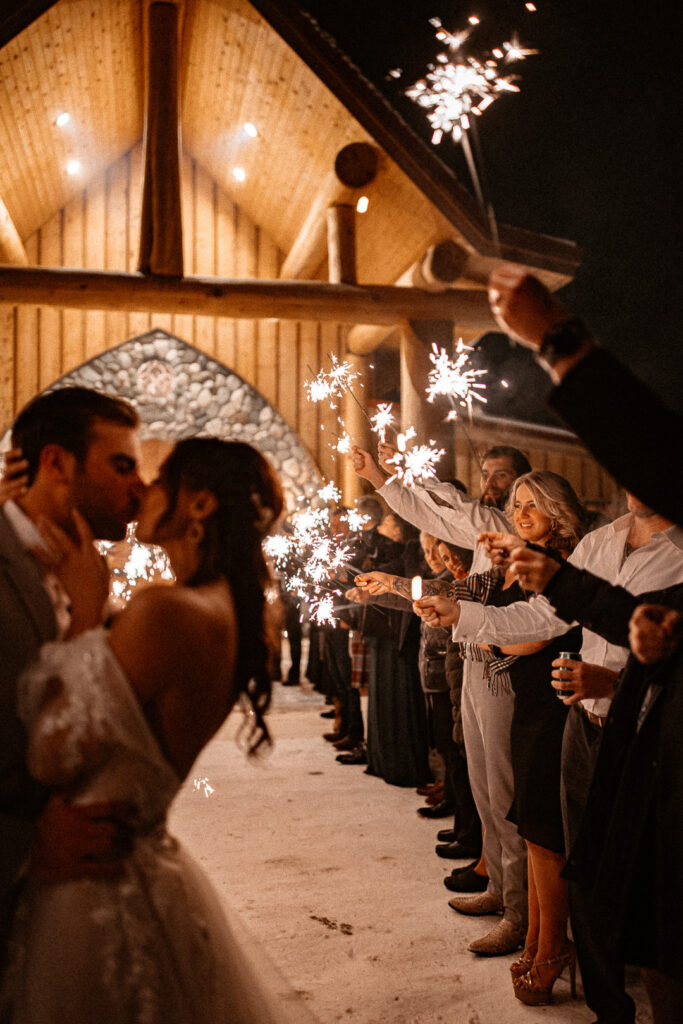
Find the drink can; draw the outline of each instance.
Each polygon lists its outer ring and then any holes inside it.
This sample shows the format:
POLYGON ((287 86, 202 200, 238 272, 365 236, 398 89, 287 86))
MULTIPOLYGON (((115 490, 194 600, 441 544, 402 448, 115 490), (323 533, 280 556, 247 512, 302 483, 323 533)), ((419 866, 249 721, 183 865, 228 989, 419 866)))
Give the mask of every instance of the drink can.
MULTIPOLYGON (((576 661, 581 661, 582 659, 580 653, 562 651, 558 654, 558 658, 576 661)), ((561 700, 565 698, 573 696, 574 692, 573 690, 564 690, 556 689, 555 691, 557 698, 561 700)))

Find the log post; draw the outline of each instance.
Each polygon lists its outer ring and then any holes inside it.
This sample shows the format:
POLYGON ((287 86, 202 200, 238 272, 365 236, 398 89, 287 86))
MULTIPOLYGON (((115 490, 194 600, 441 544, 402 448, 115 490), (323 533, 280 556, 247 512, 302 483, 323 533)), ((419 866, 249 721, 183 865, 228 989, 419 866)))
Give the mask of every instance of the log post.
POLYGON ((140 272, 183 277, 183 248, 180 167, 180 130, 178 92, 178 10, 175 3, 154 1, 149 6, 147 29, 147 65, 145 139, 145 159, 139 261, 140 272))
POLYGON ((280 274, 281 280, 312 279, 323 263, 327 254, 326 243, 326 212, 329 207, 347 203, 355 206, 359 191, 375 179, 379 166, 379 157, 376 148, 367 143, 351 143, 343 148, 337 155, 334 168, 324 180, 295 239, 281 268, 280 274))
POLYGON ((404 431, 411 426, 416 430, 415 444, 429 444, 432 440, 437 447, 443 448, 447 451, 438 464, 437 471, 441 478, 451 475, 453 463, 453 434, 450 424, 445 423, 448 409, 428 402, 425 393, 428 373, 432 366, 429 359, 429 346, 425 344, 410 326, 406 325, 402 330, 400 358, 401 430, 404 431))
POLYGON ((356 273, 355 208, 349 204, 336 204, 327 209, 328 264, 329 268, 328 274, 330 283, 355 284, 357 280, 356 273))
MULTIPOLYGON (((371 450, 374 446, 368 420, 351 394, 347 392, 343 397, 342 416, 345 427, 354 444, 366 450, 371 450)), ((344 504, 351 506, 364 491, 361 479, 353 469, 351 457, 345 456, 342 487, 344 504)), ((346 353, 344 357, 345 361, 350 363, 354 372, 359 373, 362 379, 367 382, 368 359, 364 357, 346 353)), ((365 389, 354 388, 354 393, 362 404, 368 397, 367 383, 365 389)))

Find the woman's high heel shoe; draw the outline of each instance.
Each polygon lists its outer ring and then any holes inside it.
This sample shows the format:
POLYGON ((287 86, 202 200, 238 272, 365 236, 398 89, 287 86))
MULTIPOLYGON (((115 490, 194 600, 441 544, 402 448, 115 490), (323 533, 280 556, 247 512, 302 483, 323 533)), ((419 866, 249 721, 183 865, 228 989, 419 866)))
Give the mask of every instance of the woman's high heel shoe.
POLYGON ((535 946, 531 949, 525 947, 520 957, 511 963, 509 968, 510 972, 514 979, 527 973, 533 965, 537 947, 535 946))
POLYGON ((569 943, 565 951, 557 956, 544 961, 535 963, 526 973, 513 979, 516 998, 528 1005, 549 1005, 552 1001, 552 990, 555 983, 562 973, 565 967, 570 967, 570 985, 572 998, 576 999, 576 956, 573 944, 569 943), (539 968, 552 966, 559 967, 558 971, 550 985, 544 985, 539 972, 539 968))

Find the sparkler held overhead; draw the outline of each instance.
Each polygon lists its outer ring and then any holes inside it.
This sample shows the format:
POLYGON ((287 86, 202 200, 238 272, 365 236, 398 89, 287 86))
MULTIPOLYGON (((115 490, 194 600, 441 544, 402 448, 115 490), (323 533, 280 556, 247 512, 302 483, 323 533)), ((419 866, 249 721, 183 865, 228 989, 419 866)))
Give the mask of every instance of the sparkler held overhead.
POLYGON ((455 419, 457 415, 456 404, 467 409, 471 418, 473 400, 484 403, 488 401, 481 392, 486 389, 486 384, 477 379, 487 374, 488 370, 466 368, 472 348, 464 344, 462 339, 458 339, 455 359, 451 359, 446 350, 438 348, 434 343, 429 359, 434 368, 428 373, 428 384, 426 391, 428 402, 433 403, 438 396, 446 396, 451 400, 453 407, 448 419, 455 419))
POLYGON ((457 142, 463 141, 464 133, 471 127, 470 115, 480 116, 503 92, 519 92, 516 75, 502 75, 500 71, 504 65, 519 61, 539 51, 521 46, 515 33, 510 41, 480 59, 465 55, 455 57, 469 37, 471 29, 455 33, 445 29, 438 17, 429 21, 437 29, 436 39, 448 46, 448 52, 437 53, 434 65, 429 65, 427 74, 404 91, 406 95, 428 111, 427 118, 433 129, 432 144, 439 144, 446 132, 457 142))

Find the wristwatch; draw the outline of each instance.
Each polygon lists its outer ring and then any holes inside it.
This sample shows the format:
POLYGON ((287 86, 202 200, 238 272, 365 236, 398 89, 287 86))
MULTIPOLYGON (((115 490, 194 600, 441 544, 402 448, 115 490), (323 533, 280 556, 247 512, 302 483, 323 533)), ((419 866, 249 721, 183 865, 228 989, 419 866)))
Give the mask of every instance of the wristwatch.
POLYGON ((543 336, 539 350, 535 354, 536 360, 545 366, 552 368, 561 359, 575 354, 590 334, 583 322, 578 318, 572 318, 552 326, 543 336))

